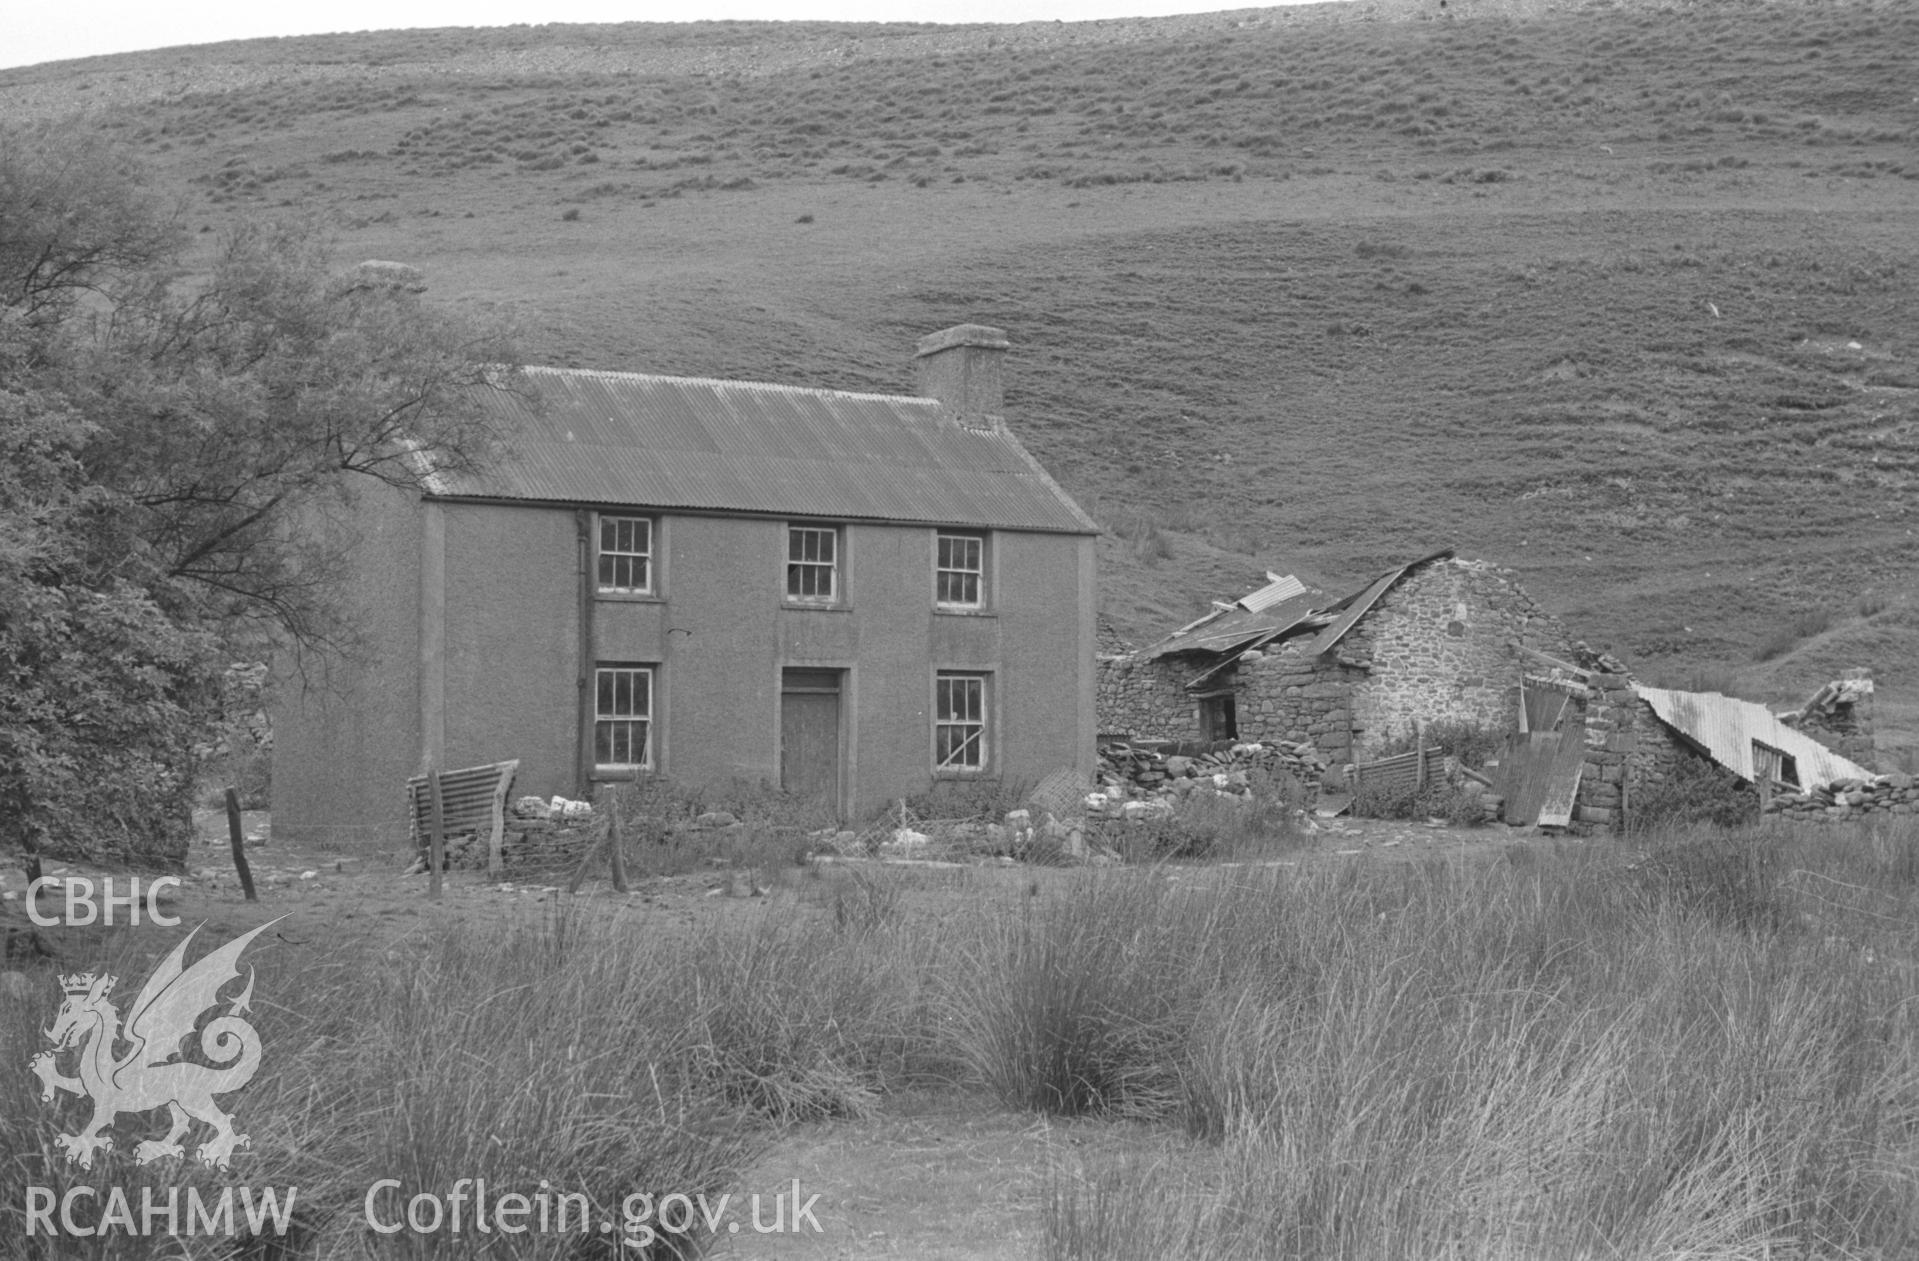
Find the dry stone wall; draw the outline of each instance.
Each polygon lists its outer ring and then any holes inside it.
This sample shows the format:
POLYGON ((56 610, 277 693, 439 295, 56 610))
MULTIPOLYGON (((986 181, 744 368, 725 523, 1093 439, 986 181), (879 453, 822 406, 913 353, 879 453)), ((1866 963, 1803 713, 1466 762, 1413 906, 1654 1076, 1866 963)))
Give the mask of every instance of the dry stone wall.
POLYGON ((1487 562, 1454 558, 1424 565, 1393 585, 1338 649, 1369 664, 1365 680, 1354 689, 1352 715, 1356 752, 1364 757, 1392 740, 1411 736, 1415 722, 1452 721, 1507 729, 1516 723, 1517 690, 1526 667, 1511 645, 1516 644, 1562 658, 1571 653, 1571 642, 1564 628, 1521 590, 1512 571, 1487 562))
POLYGON ((1353 760, 1351 706, 1354 689, 1366 680, 1366 657, 1352 654, 1354 636, 1349 636, 1332 653, 1311 657, 1302 652, 1303 640, 1290 641, 1274 652, 1250 653, 1241 659, 1237 678, 1239 734, 1242 739, 1264 742, 1288 741, 1313 745, 1330 765, 1337 767, 1353 760))
POLYGON ((1165 657, 1149 661, 1130 655, 1101 656, 1097 661, 1096 704, 1099 732, 1102 737, 1146 737, 1173 740, 1198 740, 1200 736, 1197 700, 1184 689, 1206 666, 1185 659, 1165 657))
POLYGON ((1628 674, 1596 673, 1587 676, 1584 692, 1574 691, 1575 702, 1582 707, 1585 727, 1586 755, 1575 803, 1574 821, 1584 827, 1616 830, 1623 826, 1634 797, 1671 777, 1681 757, 1696 757, 1656 715, 1649 704, 1639 697, 1628 674))
POLYGON ((1767 805, 1769 815, 1790 821, 1825 824, 1869 821, 1875 817, 1909 817, 1919 813, 1919 788, 1911 774, 1895 773, 1868 778, 1842 779, 1809 793, 1774 795, 1767 805))

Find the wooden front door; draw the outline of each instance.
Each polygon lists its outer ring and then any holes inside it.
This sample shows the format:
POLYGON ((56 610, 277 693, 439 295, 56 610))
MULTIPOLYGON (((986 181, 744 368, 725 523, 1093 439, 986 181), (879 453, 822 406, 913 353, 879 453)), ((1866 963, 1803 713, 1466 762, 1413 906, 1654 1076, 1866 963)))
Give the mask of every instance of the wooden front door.
POLYGON ((787 669, 783 673, 781 703, 781 784, 784 791, 807 798, 822 800, 837 810, 840 802, 840 716, 841 676, 839 671, 787 669))

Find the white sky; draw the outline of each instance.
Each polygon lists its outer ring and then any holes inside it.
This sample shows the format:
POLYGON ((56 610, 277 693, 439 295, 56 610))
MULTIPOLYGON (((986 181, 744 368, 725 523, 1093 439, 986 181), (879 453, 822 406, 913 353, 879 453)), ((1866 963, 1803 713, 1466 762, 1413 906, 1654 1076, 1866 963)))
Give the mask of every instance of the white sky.
POLYGON ((1087 19, 1205 12, 1306 0, 958 0, 943 4, 935 0, 625 0, 338 0, 319 4, 309 0, 0 0, 0 68, 102 54, 254 37, 386 29, 561 22, 682 21, 709 19, 986 22, 1087 19))

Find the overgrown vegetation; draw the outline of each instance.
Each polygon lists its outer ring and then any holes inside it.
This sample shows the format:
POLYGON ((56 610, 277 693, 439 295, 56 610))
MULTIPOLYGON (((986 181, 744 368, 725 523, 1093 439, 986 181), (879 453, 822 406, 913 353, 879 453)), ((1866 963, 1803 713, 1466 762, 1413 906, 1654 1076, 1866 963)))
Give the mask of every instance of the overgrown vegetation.
POLYGON ((1623 821, 1628 834, 1634 835, 1702 825, 1735 828, 1757 821, 1760 809, 1758 795, 1754 787, 1714 762, 1706 754, 1682 751, 1668 774, 1660 776, 1652 786, 1636 790, 1626 802, 1623 821))
POLYGON ((1345 867, 1143 904, 1135 890, 1089 889, 1041 931, 1058 951, 1097 938, 1048 968, 1040 951, 1010 973, 1025 1002, 991 1010, 996 1037, 1041 1027, 992 1061, 1053 1067, 1053 1093, 1099 1082, 1210 1139, 1213 1149, 1169 1162, 1062 1168, 1046 1211, 1048 1257, 1304 1256, 1897 1255, 1919 1243, 1910 1152, 1919 1137, 1919 1044, 1912 928, 1872 917, 1915 902, 1913 881, 1890 874, 1919 844, 1912 831, 1768 844, 1756 859, 1742 834, 1635 871, 1588 852, 1516 864, 1345 867), (1855 860, 1876 866, 1873 909, 1844 915, 1790 887, 1788 870, 1817 887, 1855 860), (1151 956, 1129 985, 1104 982, 1100 1002, 1071 1003, 1095 961, 1117 971, 1151 956), (1181 1068, 1174 1098, 1154 1073, 1170 1043, 1181 1068), (1817 929, 1774 912, 1813 908, 1817 929), (1033 1046, 1073 1051, 1040 1059, 1033 1046))
POLYGON ((1141 819, 1088 819, 1087 839, 1106 848, 1130 865, 1271 857, 1306 843, 1296 824, 1298 813, 1310 800, 1306 788, 1291 776, 1256 771, 1248 774, 1247 797, 1218 794, 1202 787, 1177 798, 1168 812, 1151 814, 1141 819))
POLYGON ((626 867, 635 878, 678 875, 714 866, 731 867, 755 879, 800 861, 807 853, 809 833, 836 825, 832 809, 824 803, 797 797, 768 783, 737 780, 723 783, 684 784, 665 775, 649 774, 606 795, 611 808, 619 813, 626 867))
MULTIPOLYGON (((92 1175, 136 1189, 154 1179, 301 1187, 292 1255, 326 1257, 359 1246, 366 1187, 392 1176, 410 1193, 484 1176, 492 1193, 575 1190, 616 1223, 626 1194, 730 1190, 787 1121, 867 1115, 899 1092, 953 1086, 1052 1114, 1128 1117, 1188 1138, 1176 1163, 1058 1164, 1042 1212, 1049 1257, 1678 1255, 1903 1256, 1919 1241, 1919 829, 1666 834, 1633 854, 1595 843, 1540 851, 1525 863, 1483 859, 1090 870, 1035 883, 1013 873, 823 868, 763 915, 715 918, 691 932, 587 908, 317 952, 265 946, 258 957, 266 1071, 246 1091, 240 1120, 252 1139, 229 1175, 139 1168, 119 1149, 92 1175)), ((26 1183, 67 1178, 52 1137, 81 1118, 82 1102, 43 1106, 19 1073, 0 1086, 0 1222, 17 1239, 26 1183)), ((0 990, 0 1058, 20 1063, 35 1049, 44 994, 0 990)), ((480 1257, 486 1239, 407 1235, 418 1256, 480 1257)), ((578 1238, 525 1236, 516 1256, 571 1257, 578 1238)), ((121 1237, 88 1255, 134 1258, 150 1241, 121 1237)))
MULTIPOLYGON (((53 1136, 84 1121, 86 1100, 43 1107, 33 1078, 17 1071, 0 1084, 0 1181, 4 1234, 31 1257, 64 1257, 71 1242, 28 1241, 22 1215, 28 1183, 65 1187, 83 1181, 157 1190, 187 1184, 214 1195, 222 1185, 297 1187, 295 1222, 284 1257, 331 1256, 369 1236, 362 1212, 370 1187, 384 1177, 402 1182, 384 1217, 403 1221, 407 1199, 419 1191, 444 1194, 460 1179, 485 1177, 499 1194, 579 1193, 590 1205, 586 1226, 623 1221, 622 1201, 635 1192, 715 1195, 733 1186, 743 1166, 767 1141, 745 1109, 767 1099, 778 1064, 714 1054, 712 1021, 742 1022, 773 1006, 771 989, 754 995, 723 972, 704 990, 693 972, 706 951, 638 940, 607 923, 563 916, 504 926, 461 923, 380 954, 343 940, 325 951, 259 950, 256 1015, 268 1068, 246 1089, 240 1123, 251 1139, 229 1180, 196 1164, 135 1165, 131 1143, 104 1154, 90 1175, 68 1168, 53 1136)), ((20 998, 1 997, 0 1046, 9 1062, 25 1063, 41 1028, 20 998)), ((412 1256, 453 1258, 493 1254, 470 1229, 464 1236, 412 1237, 412 1256)), ((112 1231, 84 1244, 87 1256, 114 1261, 152 1256, 153 1241, 112 1231)), ((581 1233, 522 1235, 514 1255, 557 1260, 578 1255, 581 1233)), ((785 1065, 795 1091, 815 1065, 801 1058, 785 1065)), ((677 1254, 659 1247, 633 1254, 661 1258, 677 1254)))

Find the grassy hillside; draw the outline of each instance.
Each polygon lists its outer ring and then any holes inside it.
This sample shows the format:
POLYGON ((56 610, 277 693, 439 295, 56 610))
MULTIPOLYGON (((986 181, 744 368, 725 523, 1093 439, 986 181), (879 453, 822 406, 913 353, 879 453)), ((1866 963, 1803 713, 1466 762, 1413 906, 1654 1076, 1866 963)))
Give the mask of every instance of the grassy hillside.
POLYGON ((1281 568, 1339 587, 1441 544, 1504 562, 1581 633, 1654 673, 1735 672, 1751 691, 1787 695, 1847 664, 1877 666, 1893 740, 1919 741, 1919 298, 1919 12, 1895 3, 1498 4, 1456 0, 1447 9, 1385 2, 1119 22, 952 28, 777 24, 514 28, 259 41, 0 72, 0 112, 18 117, 80 108, 160 162, 194 222, 215 230, 236 210, 318 211, 336 222, 344 254, 420 264, 442 299, 516 311, 538 361, 892 390, 910 388, 912 339, 963 319, 1003 325, 1016 343, 1009 390, 1015 428, 1115 535, 1103 553, 1108 618, 1142 639, 1281 568))

